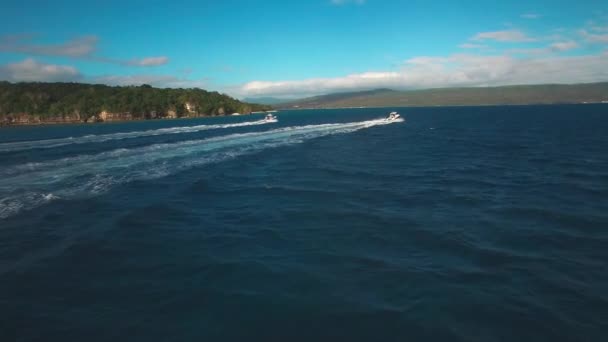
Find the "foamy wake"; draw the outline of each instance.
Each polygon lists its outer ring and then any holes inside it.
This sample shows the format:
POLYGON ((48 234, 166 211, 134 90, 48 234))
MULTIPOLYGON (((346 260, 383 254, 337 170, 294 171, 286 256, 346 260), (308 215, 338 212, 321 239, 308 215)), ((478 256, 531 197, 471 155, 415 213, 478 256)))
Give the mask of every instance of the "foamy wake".
POLYGON ((232 128, 241 127, 263 125, 271 122, 263 120, 252 121, 237 123, 208 125, 186 126, 172 127, 141 131, 123 132, 107 134, 93 135, 89 135, 77 137, 71 137, 51 139, 0 143, 0 152, 8 152, 17 151, 40 148, 51 148, 74 144, 97 143, 113 140, 119 140, 133 138, 146 137, 171 134, 190 133, 207 130, 232 128))
POLYGON ((225 160, 275 147, 299 143, 315 138, 329 135, 348 133, 375 126, 390 124, 383 119, 360 122, 298 126, 287 127, 261 132, 234 134, 204 139, 165 144, 156 144, 128 149, 118 149, 96 154, 75 156, 46 162, 18 165, 2 171, 0 179, 0 218, 6 218, 24 210, 33 208, 59 198, 66 199, 90 196, 102 193, 117 185, 132 181, 159 178, 194 167, 225 160))

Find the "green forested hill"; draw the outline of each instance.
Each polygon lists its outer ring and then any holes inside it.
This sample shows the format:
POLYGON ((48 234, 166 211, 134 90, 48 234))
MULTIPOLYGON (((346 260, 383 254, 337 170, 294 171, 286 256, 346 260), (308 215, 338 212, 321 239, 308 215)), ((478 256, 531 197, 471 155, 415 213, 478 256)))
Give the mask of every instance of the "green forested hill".
POLYGON ((475 105, 545 104, 597 102, 608 101, 608 82, 599 83, 564 85, 551 84, 543 85, 532 85, 489 87, 459 88, 450 88, 404 91, 398 91, 387 89, 380 89, 371 91, 340 93, 318 96, 288 102, 275 105, 276 108, 332 108, 349 107, 426 106, 475 105))
POLYGON ((270 109, 269 106, 245 103, 223 94, 197 89, 166 89, 154 88, 148 85, 123 87, 74 83, 18 83, 0 82, 0 123, 13 124, 56 122, 82 122, 147 119, 171 117, 189 117, 219 115, 234 113, 246 113, 270 109))

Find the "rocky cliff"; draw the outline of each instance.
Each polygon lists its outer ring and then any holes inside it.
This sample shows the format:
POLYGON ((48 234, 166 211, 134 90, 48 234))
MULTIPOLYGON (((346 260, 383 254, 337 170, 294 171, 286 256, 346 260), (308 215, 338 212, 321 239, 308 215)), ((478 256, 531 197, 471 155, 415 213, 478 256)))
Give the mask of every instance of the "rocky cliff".
MULTIPOLYGON (((166 112, 152 112, 135 116, 131 112, 117 113, 103 111, 95 115, 81 115, 77 113, 57 115, 52 116, 35 114, 23 113, 0 114, 0 126, 19 125, 57 124, 84 123, 96 123, 141 120, 166 119, 187 118, 191 118, 220 115, 226 115, 224 111, 220 109, 216 115, 210 115, 196 112, 178 116, 174 110, 170 110, 166 112)), ((250 114, 250 111, 240 114, 250 114)))

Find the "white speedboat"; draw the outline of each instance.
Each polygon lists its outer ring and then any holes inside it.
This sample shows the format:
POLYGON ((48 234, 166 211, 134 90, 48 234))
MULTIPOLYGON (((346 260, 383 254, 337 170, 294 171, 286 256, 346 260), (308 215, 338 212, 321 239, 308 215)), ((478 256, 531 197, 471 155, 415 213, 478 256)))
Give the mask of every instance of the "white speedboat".
POLYGON ((265 116, 264 121, 269 122, 276 122, 278 121, 277 117, 269 113, 265 116))
POLYGON ((399 120, 397 120, 401 118, 400 114, 399 114, 396 112, 391 112, 387 118, 386 117, 386 121, 400 121, 403 119, 399 120))

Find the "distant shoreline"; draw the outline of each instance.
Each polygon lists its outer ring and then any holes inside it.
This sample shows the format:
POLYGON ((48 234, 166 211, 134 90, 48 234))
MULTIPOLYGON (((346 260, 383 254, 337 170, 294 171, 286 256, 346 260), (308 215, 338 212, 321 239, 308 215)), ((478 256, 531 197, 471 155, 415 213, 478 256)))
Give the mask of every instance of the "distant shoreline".
POLYGON ((412 90, 379 89, 362 91, 335 93, 291 100, 272 106, 279 109, 345 108, 372 107, 425 107, 458 106, 516 105, 571 104, 608 103, 608 81, 598 83, 570 84, 515 85, 511 86, 483 87, 443 88, 412 90))
POLYGON ((353 107, 323 107, 317 108, 313 107, 293 108, 281 108, 280 111, 316 110, 350 109, 377 109, 400 108, 427 108, 450 107, 471 107, 516 106, 548 106, 571 105, 608 105, 608 102, 596 102, 574 103, 567 102, 569 103, 540 103, 518 104, 474 104, 466 105, 468 104, 440 105, 413 105, 409 106, 405 105, 391 105, 375 106, 353 107))
MULTIPOLYGON (((512 106, 549 106, 572 105, 608 105, 608 102, 588 102, 584 103, 541 103, 519 104, 484 104, 462 105, 436 105, 430 106, 426 105, 418 106, 402 106, 404 105, 393 106, 389 105, 385 106, 349 107, 334 107, 312 108, 284 108, 276 110, 256 112, 237 115, 241 117, 248 117, 252 115, 261 115, 267 113, 293 111, 316 110, 334 110, 357 109, 383 109, 406 108, 438 108, 461 107, 489 107, 512 106)), ((139 119, 121 120, 116 120, 96 122, 72 121, 58 122, 60 121, 53 121, 33 123, 18 123, 6 124, 0 123, 0 129, 12 127, 37 126, 56 125, 78 125, 117 124, 131 122, 156 121, 173 121, 195 119, 206 119, 224 117, 232 117, 235 115, 229 114, 223 115, 213 115, 188 117, 170 118, 139 119)))

